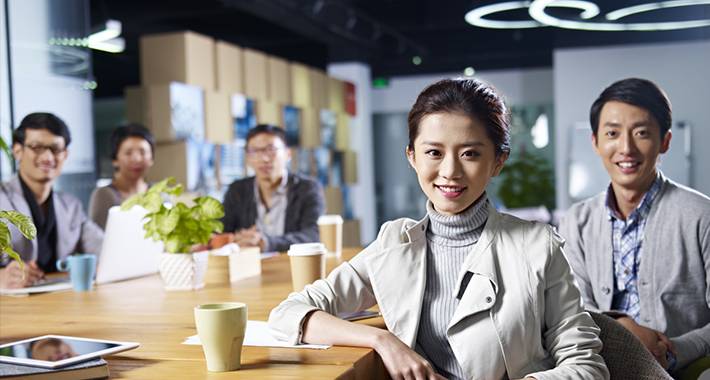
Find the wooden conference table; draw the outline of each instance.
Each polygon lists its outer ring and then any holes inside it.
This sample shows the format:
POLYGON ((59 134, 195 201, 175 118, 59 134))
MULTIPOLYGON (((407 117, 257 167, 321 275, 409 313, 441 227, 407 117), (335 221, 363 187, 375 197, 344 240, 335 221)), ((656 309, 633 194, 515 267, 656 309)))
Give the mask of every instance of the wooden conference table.
MULTIPOLYGON (((47 334, 71 335, 91 338, 141 342, 140 348, 107 357, 112 378, 127 379, 255 379, 370 379, 385 378, 385 371, 380 359, 372 349, 351 347, 334 347, 324 350, 254 347, 244 346, 242 353, 242 370, 220 373, 208 373, 201 346, 181 344, 186 337, 196 334, 192 308, 198 304, 231 301, 245 302, 248 306, 249 320, 266 320, 271 309, 287 296, 291 290, 289 261, 285 254, 262 260, 262 275, 245 279, 231 284, 209 284, 203 289, 196 291, 166 292, 158 275, 94 287, 93 291, 82 293, 70 291, 15 297, 0 296, 0 343, 47 334)), ((342 258, 351 258, 359 250, 345 248, 342 258)), ((338 264, 340 260, 331 257, 327 261, 328 272, 338 264)), ((382 327, 384 322, 379 318, 364 321, 382 327)))

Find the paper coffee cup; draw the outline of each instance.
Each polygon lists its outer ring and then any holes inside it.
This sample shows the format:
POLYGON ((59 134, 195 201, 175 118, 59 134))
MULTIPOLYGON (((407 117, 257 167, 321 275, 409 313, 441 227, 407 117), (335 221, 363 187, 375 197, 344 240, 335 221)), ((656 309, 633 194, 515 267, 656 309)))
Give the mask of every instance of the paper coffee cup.
POLYGON ((342 240, 343 218, 339 215, 324 215, 319 218, 317 222, 319 229, 320 239, 329 253, 334 254, 340 257, 342 252, 342 240))
POLYGON ((295 244, 291 245, 288 254, 290 258, 291 273, 293 288, 295 292, 301 291, 305 286, 325 276, 325 259, 326 249, 322 243, 305 243, 301 244, 295 244))

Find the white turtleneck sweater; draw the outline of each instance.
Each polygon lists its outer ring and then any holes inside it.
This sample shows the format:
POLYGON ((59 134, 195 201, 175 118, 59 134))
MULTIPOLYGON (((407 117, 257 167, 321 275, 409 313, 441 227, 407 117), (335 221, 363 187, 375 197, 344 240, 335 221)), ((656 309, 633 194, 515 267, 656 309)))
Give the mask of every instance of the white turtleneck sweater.
POLYGON ((472 250, 480 236, 488 217, 487 198, 484 192, 480 199, 467 209, 456 215, 443 215, 436 211, 430 201, 427 202, 427 212, 429 219, 427 233, 426 283, 415 350, 428 359, 438 372, 448 379, 465 379, 464 374, 448 342, 446 334, 447 327, 454 313, 459 301, 456 297, 457 277, 466 257, 472 250))

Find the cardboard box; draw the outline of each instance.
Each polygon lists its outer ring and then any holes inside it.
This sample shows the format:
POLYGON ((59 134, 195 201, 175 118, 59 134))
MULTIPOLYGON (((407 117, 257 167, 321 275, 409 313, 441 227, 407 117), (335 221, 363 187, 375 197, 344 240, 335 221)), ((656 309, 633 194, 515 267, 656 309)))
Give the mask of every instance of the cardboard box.
POLYGON ((291 104, 291 74, 289 62, 283 59, 271 56, 267 57, 269 91, 268 92, 270 101, 284 105, 291 104))
POLYGON ((337 113, 341 113, 345 111, 345 86, 344 82, 335 78, 329 77, 327 78, 328 88, 328 101, 327 108, 337 113))
POLYGON ((312 99, 311 101, 312 107, 318 110, 328 107, 329 100, 328 89, 329 91, 328 81, 328 77, 324 71, 317 69, 311 69, 311 89, 312 93, 311 95, 312 99))
POLYGON ((343 112, 339 112, 336 116, 337 118, 336 122, 335 141, 335 149, 343 151, 348 150, 350 146, 349 144, 350 136, 350 128, 351 118, 347 113, 343 112))
POLYGON ((290 65, 291 79, 291 103, 296 106, 303 108, 312 106, 311 95, 311 88, 310 71, 308 67, 302 64, 292 62, 290 65))
POLYGON ((326 205, 326 209, 325 214, 333 214, 342 215, 343 211, 343 197, 341 189, 337 187, 328 186, 324 188, 324 192, 326 205))
POLYGON ((362 247, 361 239, 360 224, 360 219, 353 219, 351 220, 344 220, 343 227, 343 247, 362 247))
POLYGON ((234 139, 234 129, 231 114, 231 98, 229 94, 225 92, 207 91, 205 93, 205 140, 211 143, 218 144, 230 144, 234 139))
POLYGON ((357 153, 349 150, 344 152, 343 178, 346 184, 355 184, 358 182, 357 161, 357 153))
POLYGON ((130 86, 124 88, 125 114, 126 120, 131 123, 147 124, 144 110, 145 97, 143 89, 139 86, 130 86))
POLYGON ((244 93, 250 98, 258 100, 268 100, 268 85, 267 64, 267 57, 265 53, 251 49, 243 48, 244 58, 244 83, 245 81, 244 93))
POLYGON ((238 46, 222 41, 215 42, 215 84, 216 90, 228 93, 244 93, 244 64, 243 49, 238 46))
POLYGON ((176 32, 148 35, 140 37, 140 61, 141 83, 145 85, 167 84, 174 81, 199 86, 206 90, 213 90, 215 86, 214 40, 210 37, 188 31, 176 32))
POLYGON ((157 142, 166 142, 189 138, 200 140, 204 138, 205 132, 205 113, 204 92, 198 87, 174 82, 169 84, 144 86, 143 91, 143 101, 144 123, 152 132, 157 142))
POLYGON ((321 145, 320 126, 320 112, 313 108, 305 107, 301 109, 300 138, 300 146, 303 148, 316 148, 321 145))
POLYGON ((157 144, 155 148, 155 157, 154 164, 148 172, 146 177, 149 182, 157 182, 167 177, 173 176, 177 182, 182 184, 186 190, 191 191, 210 188, 210 186, 214 186, 217 180, 211 167, 212 157, 214 146, 206 143, 192 140, 181 140, 173 142, 161 143, 157 144))
POLYGON ((258 124, 270 124, 278 126, 283 128, 283 107, 276 102, 269 101, 263 100, 256 100, 256 116, 258 124))

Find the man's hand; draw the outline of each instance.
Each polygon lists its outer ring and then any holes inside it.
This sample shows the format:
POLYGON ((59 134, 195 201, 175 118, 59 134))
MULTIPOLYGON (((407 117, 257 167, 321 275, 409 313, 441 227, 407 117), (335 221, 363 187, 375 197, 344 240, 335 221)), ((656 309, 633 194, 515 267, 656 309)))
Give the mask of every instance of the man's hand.
POLYGON ((24 266, 24 270, 22 269, 17 261, 13 261, 1 270, 0 268, 0 288, 13 289, 22 288, 33 284, 44 277, 44 273, 37 265, 35 261, 28 262, 24 266))
POLYGON ((642 343, 653 355, 656 359, 664 368, 668 368, 666 352, 671 350, 675 355, 675 348, 670 340, 665 335, 658 331, 639 325, 632 319, 628 317, 622 317, 617 319, 618 322, 637 337, 642 343))
POLYGON ((234 240, 238 245, 246 247, 252 247, 256 246, 263 250, 265 244, 265 240, 262 234, 258 230, 255 225, 247 229, 243 229, 235 233, 234 240))

